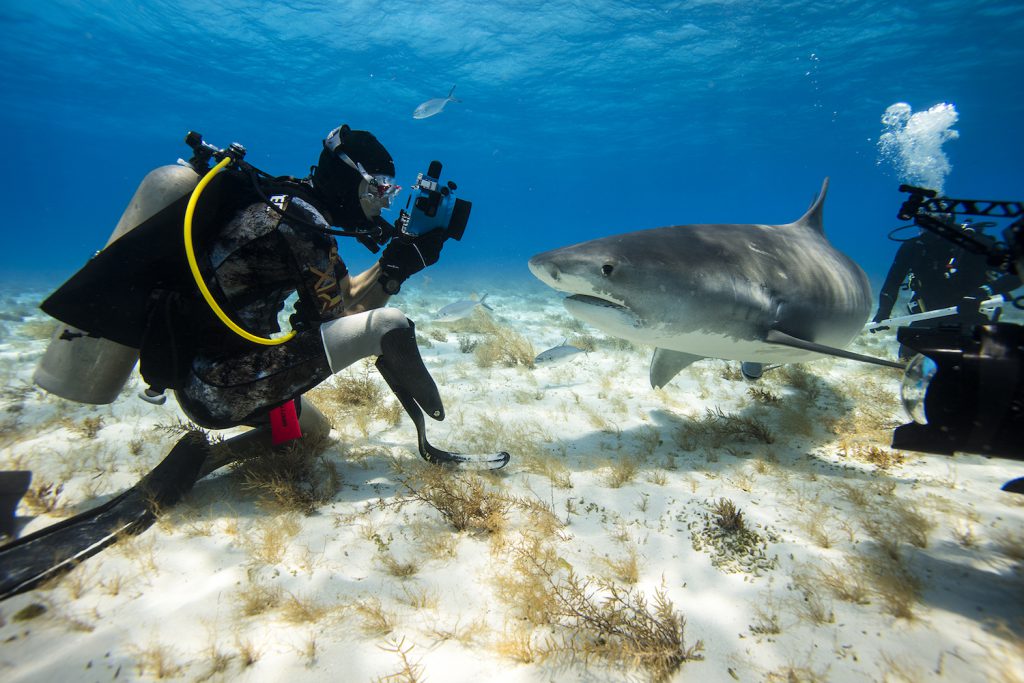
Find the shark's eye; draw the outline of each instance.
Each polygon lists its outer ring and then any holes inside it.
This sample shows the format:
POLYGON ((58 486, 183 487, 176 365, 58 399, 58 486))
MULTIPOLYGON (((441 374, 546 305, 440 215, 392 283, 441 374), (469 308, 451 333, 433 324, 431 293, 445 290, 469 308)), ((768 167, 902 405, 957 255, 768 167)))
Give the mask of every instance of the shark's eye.
POLYGON ((614 270, 614 265, 606 263, 602 266, 601 271, 604 276, 610 276, 614 270))

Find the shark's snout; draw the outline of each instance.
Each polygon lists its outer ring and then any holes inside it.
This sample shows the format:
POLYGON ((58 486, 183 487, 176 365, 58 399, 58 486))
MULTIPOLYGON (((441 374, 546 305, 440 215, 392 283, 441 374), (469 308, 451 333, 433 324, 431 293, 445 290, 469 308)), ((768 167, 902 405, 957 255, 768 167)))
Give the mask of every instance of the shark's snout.
POLYGON ((527 264, 532 273, 539 279, 546 282, 557 282, 560 278, 560 270, 553 261, 545 257, 544 253, 531 258, 527 264))

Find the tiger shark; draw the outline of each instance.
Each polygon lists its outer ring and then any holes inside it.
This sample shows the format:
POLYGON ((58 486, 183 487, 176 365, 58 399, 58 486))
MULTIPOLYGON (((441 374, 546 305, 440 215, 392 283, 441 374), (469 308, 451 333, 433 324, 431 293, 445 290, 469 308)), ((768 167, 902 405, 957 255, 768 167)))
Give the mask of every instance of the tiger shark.
POLYGON ((661 388, 691 363, 706 357, 744 361, 748 363, 791 363, 831 356, 896 367, 900 364, 843 350, 862 330, 872 307, 870 283, 860 266, 832 246, 824 235, 822 213, 829 182, 826 178, 815 201, 799 220, 785 225, 737 224, 702 224, 662 227, 606 237, 541 253, 530 258, 529 270, 546 285, 571 294, 563 303, 570 314, 612 336, 656 347, 650 369, 651 386, 661 388))

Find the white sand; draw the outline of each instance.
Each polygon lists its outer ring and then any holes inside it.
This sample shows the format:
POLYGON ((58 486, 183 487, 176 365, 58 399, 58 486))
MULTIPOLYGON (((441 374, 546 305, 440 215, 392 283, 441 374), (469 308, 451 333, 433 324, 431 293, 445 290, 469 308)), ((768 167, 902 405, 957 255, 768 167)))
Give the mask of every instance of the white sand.
MULTIPOLYGON (((427 425, 432 442, 457 450, 498 446, 513 453, 509 467, 485 481, 490 490, 548 505, 565 526, 547 529, 520 509, 509 510, 500 532, 457 532, 427 505, 380 506, 402 494, 399 477, 418 463, 412 423, 340 421, 325 457, 342 479, 338 493, 309 516, 273 508, 228 471, 209 476, 152 528, 95 556, 59 581, 0 603, 0 679, 8 682, 133 679, 368 681, 404 672, 430 681, 645 680, 645 669, 543 653, 544 642, 570 634, 566 627, 523 620, 522 597, 507 599, 508 580, 528 538, 552 556, 557 581, 571 568, 578 576, 609 579, 652 600, 659 587, 686 620, 685 643, 703 643, 702 659, 684 662, 670 680, 1021 681, 1024 580, 1024 497, 998 491, 1003 482, 1024 474, 1024 465, 1011 460, 912 454, 884 470, 862 459, 872 446, 885 455, 891 428, 905 421, 897 399, 899 373, 832 359, 805 365, 814 399, 773 370, 758 385, 722 376, 729 363, 709 359, 686 370, 661 392, 648 385, 649 349, 616 350, 598 334, 599 349, 552 367, 478 367, 474 355, 460 353, 458 334, 428 320, 433 310, 474 293, 427 282, 411 287, 393 302, 417 322, 425 356, 446 401, 448 420, 427 425), (742 553, 715 567, 713 546, 696 543, 712 502, 729 498, 764 543, 761 557, 742 553), (761 420, 774 433, 774 443, 687 434, 710 410, 761 420), (244 598, 262 592, 278 596, 263 612, 243 615, 244 598), (780 402, 765 406, 747 393, 752 386, 773 393, 780 402), (24 619, 32 604, 46 608, 40 616, 24 619), (388 626, 374 626, 374 613, 387 615, 388 626)), ((158 463, 178 437, 153 428, 183 419, 174 402, 155 408, 134 397, 141 386, 137 376, 114 405, 95 407, 72 404, 30 387, 31 373, 46 344, 37 332, 45 318, 32 309, 43 293, 4 291, 2 308, 0 467, 33 469, 35 486, 63 484, 55 514, 36 514, 23 502, 24 534, 105 501, 158 463), (103 420, 94 439, 81 434, 83 419, 103 420)), ((537 353, 574 335, 557 294, 539 286, 487 288, 493 319, 525 336, 537 353)), ((869 337, 854 346, 864 353, 894 353, 893 338, 869 337)))

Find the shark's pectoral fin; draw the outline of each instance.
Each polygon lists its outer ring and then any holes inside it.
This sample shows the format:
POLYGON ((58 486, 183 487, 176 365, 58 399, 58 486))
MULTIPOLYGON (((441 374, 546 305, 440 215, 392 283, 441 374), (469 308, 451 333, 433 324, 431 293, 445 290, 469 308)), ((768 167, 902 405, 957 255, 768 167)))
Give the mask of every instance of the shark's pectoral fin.
POLYGON ((888 360, 860 354, 834 347, 824 345, 798 338, 776 330, 770 330, 765 337, 766 342, 778 345, 866 363, 901 369, 906 369, 904 364, 888 360))
POLYGON ((653 356, 650 368, 650 380, 652 388, 660 388, 664 386, 682 370, 694 362, 702 359, 702 356, 676 351, 657 348, 653 356))

